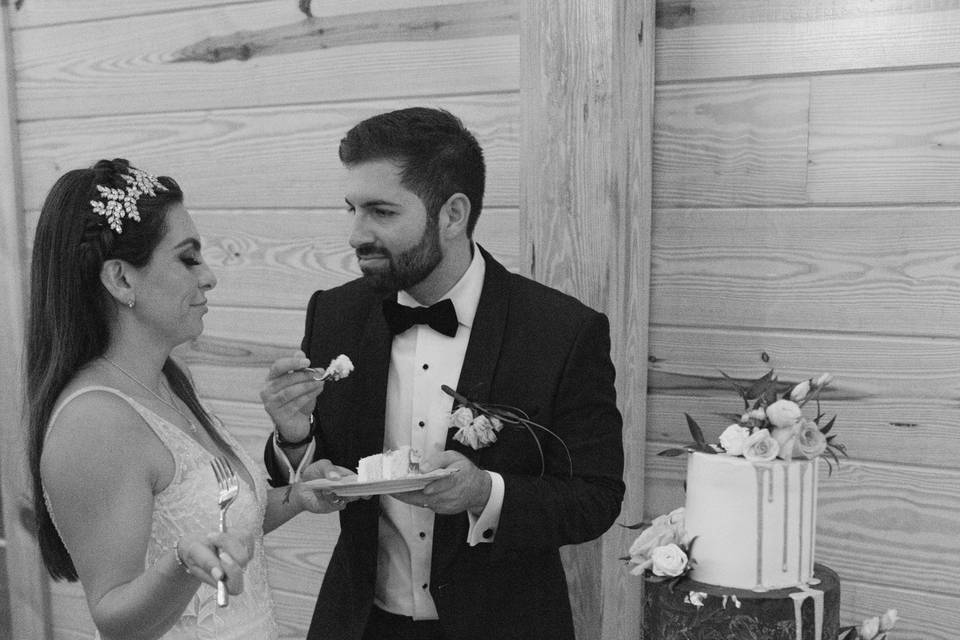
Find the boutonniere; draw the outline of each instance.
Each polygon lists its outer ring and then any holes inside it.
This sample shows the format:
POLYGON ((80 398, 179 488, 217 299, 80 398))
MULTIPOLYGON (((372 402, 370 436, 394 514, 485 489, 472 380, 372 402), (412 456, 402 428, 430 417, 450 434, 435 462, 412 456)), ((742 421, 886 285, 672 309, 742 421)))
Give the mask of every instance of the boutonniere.
POLYGON ((455 399, 455 407, 449 417, 449 427, 458 429, 453 437, 459 442, 476 450, 486 447, 497 441, 497 434, 505 427, 524 428, 532 437, 537 447, 541 464, 541 477, 545 471, 545 460, 542 446, 537 431, 542 431, 557 440, 563 448, 567 458, 570 477, 573 477, 573 467, 570 453, 563 439, 547 428, 532 421, 526 413, 520 409, 504 405, 481 403, 471 401, 448 386, 441 384, 441 389, 455 399))

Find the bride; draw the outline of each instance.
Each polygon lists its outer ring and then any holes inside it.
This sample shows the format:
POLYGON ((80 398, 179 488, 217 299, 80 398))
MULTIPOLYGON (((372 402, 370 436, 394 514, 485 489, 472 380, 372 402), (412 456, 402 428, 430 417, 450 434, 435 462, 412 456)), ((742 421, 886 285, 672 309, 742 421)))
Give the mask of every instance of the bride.
MULTIPOLYGON (((199 337, 215 277, 202 258, 199 235, 185 207, 181 189, 170 177, 155 178, 119 159, 64 174, 51 189, 41 212, 33 251, 26 369, 31 461, 41 550, 46 567, 55 579, 80 580, 100 638, 277 638, 278 632, 266 574, 263 535, 303 510, 326 514, 345 506, 334 495, 295 484, 291 488, 269 489, 263 474, 223 424, 201 405, 186 369, 169 357, 173 347, 199 337), (228 510, 226 534, 218 531, 217 480, 210 461, 224 456, 239 478, 240 493, 228 510), (217 582, 222 579, 230 596, 226 606, 217 606, 217 582)), ((305 382, 305 402, 312 402, 324 383, 305 382)))

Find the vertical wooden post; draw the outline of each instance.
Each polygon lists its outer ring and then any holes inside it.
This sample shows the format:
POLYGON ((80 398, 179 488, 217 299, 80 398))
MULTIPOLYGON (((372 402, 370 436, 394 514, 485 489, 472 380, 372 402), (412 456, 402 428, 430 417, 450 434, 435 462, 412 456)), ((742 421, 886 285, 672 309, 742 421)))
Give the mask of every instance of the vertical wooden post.
MULTIPOLYGON (((572 294, 610 317, 614 365, 617 369, 618 404, 623 412, 627 493, 619 522, 642 520, 648 324, 652 163, 654 0, 523 0, 521 19, 521 227, 527 266, 532 277, 572 294)), ((578 638, 620 640, 640 637, 641 580, 629 575, 619 558, 625 555, 633 535, 616 525, 599 542, 564 549, 578 638)))
POLYGON ((21 204, 21 186, 16 115, 15 80, 8 3, 4 0, 0 5, 0 186, 0 296, 0 354, 0 436, 0 489, 3 493, 3 519, 7 541, 6 558, 10 587, 13 638, 49 639, 48 590, 47 575, 41 564, 36 538, 30 520, 32 513, 31 493, 26 458, 26 436, 21 418, 22 402, 21 364, 23 351, 26 266, 24 217, 21 204))

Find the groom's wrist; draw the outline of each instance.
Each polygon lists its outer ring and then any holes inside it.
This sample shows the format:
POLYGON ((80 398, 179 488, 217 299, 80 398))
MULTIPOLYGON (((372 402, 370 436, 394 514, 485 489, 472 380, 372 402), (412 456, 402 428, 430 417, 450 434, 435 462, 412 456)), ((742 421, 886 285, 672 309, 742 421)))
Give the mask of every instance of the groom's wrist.
POLYGON ((313 441, 316 431, 314 418, 311 413, 309 416, 309 427, 306 436, 298 439, 286 438, 283 434, 280 426, 274 423, 274 441, 277 446, 284 450, 298 449, 308 445, 313 441))

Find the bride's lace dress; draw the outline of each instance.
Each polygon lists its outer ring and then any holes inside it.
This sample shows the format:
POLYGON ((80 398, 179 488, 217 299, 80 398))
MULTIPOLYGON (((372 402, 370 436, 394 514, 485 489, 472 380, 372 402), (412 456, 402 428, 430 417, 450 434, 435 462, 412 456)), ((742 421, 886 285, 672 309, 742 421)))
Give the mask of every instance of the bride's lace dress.
MULTIPOLYGON (((277 638, 279 633, 268 583, 262 531, 267 485, 263 474, 218 418, 213 418, 216 430, 238 456, 255 482, 253 490, 241 480, 241 492, 227 512, 227 530, 253 538, 254 552, 244 572, 244 591, 231 597, 227 607, 217 607, 215 588, 202 584, 175 626, 163 636, 163 640, 268 640, 277 638)), ((218 485, 210 463, 214 456, 178 428, 128 396, 112 388, 93 386, 78 390, 62 401, 60 408, 78 395, 95 390, 112 393, 124 399, 141 415, 172 454, 175 465, 175 474, 169 486, 155 496, 151 532, 145 559, 145 568, 149 567, 172 549, 179 538, 186 533, 217 531, 219 519, 217 500, 218 485)), ((52 425, 59 410, 49 420, 52 425)))

